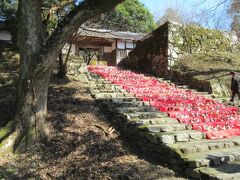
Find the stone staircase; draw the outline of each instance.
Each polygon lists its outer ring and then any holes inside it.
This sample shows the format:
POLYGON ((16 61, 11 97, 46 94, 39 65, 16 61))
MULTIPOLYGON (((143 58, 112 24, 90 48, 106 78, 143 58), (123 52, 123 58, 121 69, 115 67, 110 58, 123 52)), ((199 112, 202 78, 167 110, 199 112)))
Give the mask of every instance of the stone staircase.
MULTIPOLYGON (((175 119, 169 118, 166 113, 159 112, 154 108, 150 106, 148 102, 139 101, 134 95, 107 81, 94 74, 88 73, 88 79, 91 94, 101 108, 109 114, 111 118, 111 122, 119 127, 124 134, 142 150, 147 153, 149 153, 158 159, 167 162, 174 170, 185 173, 189 178, 204 179, 240 179, 240 137, 234 137, 226 139, 210 140, 205 138, 205 134, 199 131, 192 130, 192 126, 180 123, 175 119)), ((199 94, 204 96, 211 97, 208 93, 195 91, 199 94)), ((161 78, 158 81, 172 83, 161 78)), ((180 88, 187 88, 189 86, 179 85, 180 88)))

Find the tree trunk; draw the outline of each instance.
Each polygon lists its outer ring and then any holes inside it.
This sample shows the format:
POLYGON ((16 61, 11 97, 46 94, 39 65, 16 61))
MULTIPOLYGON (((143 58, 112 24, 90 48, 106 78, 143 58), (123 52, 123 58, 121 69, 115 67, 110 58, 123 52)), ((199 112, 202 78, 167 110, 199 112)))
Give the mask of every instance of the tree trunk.
POLYGON ((47 102, 48 88, 51 72, 50 69, 48 73, 42 74, 41 78, 25 78, 19 83, 18 88, 18 101, 17 103, 19 108, 18 109, 16 118, 19 122, 19 126, 20 134, 16 140, 14 150, 22 151, 26 149, 29 145, 33 143, 36 138, 40 139, 44 141, 44 142, 48 142, 49 133, 48 126, 46 122, 47 110, 47 102))
POLYGON ((70 43, 67 54, 65 60, 65 62, 63 62, 63 57, 62 50, 60 51, 59 56, 59 70, 58 74, 59 78, 65 78, 67 74, 67 70, 68 64, 67 65, 70 55, 71 49, 73 42, 74 38, 77 34, 78 31, 76 31, 73 36, 70 43))
MULTIPOLYGON (((20 133, 15 136, 13 150, 21 151, 25 150, 28 146, 34 142, 37 137, 45 141, 47 140, 48 134, 48 129, 45 121, 47 113, 47 97, 48 87, 51 71, 51 69, 41 74, 33 75, 37 68, 39 68, 39 64, 41 57, 40 51, 44 42, 44 32, 42 24, 41 15, 41 2, 37 0, 19 0, 19 33, 20 55, 20 67, 18 85, 17 89, 16 110, 15 122, 16 126, 15 130, 20 133)), ((7 138, 6 141, 10 141, 7 138)))
POLYGON ((24 150, 37 139, 40 139, 47 143, 49 136, 49 130, 46 122, 47 110, 47 102, 48 86, 51 73, 59 53, 67 41, 78 28, 82 24, 91 18, 112 8, 124 0, 97 0, 99 1, 86 0, 80 3, 78 7, 68 14, 51 35, 47 38, 45 37, 46 33, 44 31, 41 16, 41 1, 37 0, 19 0, 18 11, 18 25, 20 57, 20 68, 17 92, 16 109, 16 113, 15 120, 13 124, 13 128, 8 128, 15 131, 3 139, 0 136, 0 154, 9 151, 16 150, 20 152, 24 150))
POLYGON ((59 57, 59 66, 58 77, 61 78, 65 78, 67 73, 67 64, 63 62, 63 55, 61 50, 58 57, 59 57))

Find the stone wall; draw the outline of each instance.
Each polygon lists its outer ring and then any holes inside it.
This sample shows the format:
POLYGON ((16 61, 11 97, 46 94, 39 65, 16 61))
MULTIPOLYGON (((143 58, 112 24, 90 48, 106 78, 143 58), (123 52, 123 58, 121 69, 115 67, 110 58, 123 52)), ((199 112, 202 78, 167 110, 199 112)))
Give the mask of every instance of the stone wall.
MULTIPOLYGON (((67 75, 77 76, 84 70, 81 68, 86 66, 86 64, 81 57, 78 56, 73 54, 72 52, 69 57, 69 59, 67 63, 67 75)), ((57 59, 57 60, 54 67, 53 72, 54 75, 57 75, 59 70, 59 59, 57 59)), ((62 52, 64 52, 63 55, 63 59, 65 63, 66 56, 65 51, 62 52)))
POLYGON ((152 74, 155 75, 164 75, 166 72, 168 65, 167 61, 168 57, 168 23, 166 23, 151 33, 149 34, 143 39, 137 42, 136 48, 131 52, 129 53, 129 57, 126 58, 119 63, 119 66, 125 67, 135 71, 139 71, 152 74))
MULTIPOLYGON (((168 25, 168 56, 170 61, 174 61, 178 59, 179 55, 189 53, 189 54, 203 52, 217 51, 224 52, 230 52, 234 51, 234 50, 237 45, 237 39, 232 34, 216 30, 210 29, 206 29, 202 27, 195 25, 183 25, 175 23, 169 22, 168 25)), ((171 66, 174 63, 170 63, 171 66)))
POLYGON ((182 54, 215 51, 233 51, 237 43, 234 37, 230 34, 223 32, 215 30, 205 29, 199 26, 195 25, 183 25, 176 23, 171 22, 167 22, 151 33, 146 37, 137 43, 136 48, 131 52, 127 58, 123 59, 119 66, 121 66, 133 70, 151 74, 163 77, 169 77, 171 68, 178 59, 182 54))

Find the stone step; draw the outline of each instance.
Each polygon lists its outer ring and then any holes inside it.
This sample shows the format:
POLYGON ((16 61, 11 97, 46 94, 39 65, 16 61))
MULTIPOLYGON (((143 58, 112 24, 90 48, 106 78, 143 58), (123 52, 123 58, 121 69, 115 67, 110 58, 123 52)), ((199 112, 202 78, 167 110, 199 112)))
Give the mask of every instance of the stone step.
POLYGON ((193 91, 192 92, 197 94, 200 93, 197 89, 190 88, 188 89, 187 90, 193 91))
POLYGON ((97 94, 93 94, 93 97, 97 99, 107 99, 119 97, 122 97, 120 98, 125 97, 123 93, 95 93, 97 94))
POLYGON ((163 82, 164 80, 164 78, 157 78, 157 79, 159 82, 163 82))
POLYGON ((113 85, 104 84, 104 85, 99 86, 95 85, 91 85, 91 89, 96 91, 97 90, 101 92, 104 91, 122 91, 127 92, 125 90, 120 87, 113 85))
POLYGON ((194 89, 190 88, 187 84, 186 86, 186 83, 180 82, 172 82, 171 80, 162 78, 157 78, 160 82, 167 83, 171 85, 173 85, 177 87, 178 88, 190 90, 197 94, 204 96, 208 98, 212 98, 214 96, 211 94, 208 93, 210 92, 201 92, 196 89, 194 89))
POLYGON ((123 108, 121 107, 125 108, 130 107, 130 108, 135 107, 150 106, 146 104, 142 101, 136 101, 138 100, 131 102, 113 102, 105 101, 101 103, 111 108, 123 108))
POLYGON ((165 144, 172 144, 182 142, 180 143, 184 142, 197 141, 201 140, 205 138, 205 134, 199 131, 191 130, 183 130, 183 131, 165 132, 155 133, 151 134, 157 137, 158 137, 159 141, 165 144))
POLYGON ((149 106, 147 107, 148 106, 143 107, 143 106, 141 107, 123 107, 115 108, 116 112, 121 114, 125 113, 129 113, 142 112, 159 112, 157 111, 153 108, 149 106))
POLYGON ((130 118, 129 123, 140 125, 149 125, 147 124, 151 125, 162 124, 168 124, 177 123, 179 122, 175 119, 170 118, 166 117, 161 117, 163 118, 159 118, 143 119, 131 119, 130 118))
POLYGON ((133 93, 129 93, 125 91, 124 92, 125 97, 132 97, 136 98, 134 94, 133 93))
POLYGON ((214 95, 210 94, 208 95, 201 95, 204 96, 206 98, 210 99, 214 99, 214 95))
POLYGON ((94 90, 97 90, 101 92, 104 91, 117 91, 121 88, 114 86, 104 86, 98 87, 96 86, 91 88, 94 90))
POLYGON ((177 150, 175 151, 179 151, 180 154, 188 154, 200 152, 204 152, 206 151, 220 149, 232 147, 240 146, 240 137, 234 137, 226 139, 210 140, 208 139, 202 140, 198 142, 191 142, 178 145, 179 144, 175 144, 171 146, 173 148, 177 150))
POLYGON ((96 81, 98 79, 103 79, 101 77, 93 73, 89 72, 88 77, 90 79, 94 79, 96 81))
POLYGON ((98 83, 97 84, 95 83, 93 87, 96 89, 100 89, 98 90, 105 89, 111 89, 109 90, 122 89, 116 85, 112 84, 98 83))
POLYGON ((189 89, 189 86, 187 85, 176 85, 177 88, 185 89, 189 89))
POLYGON ((134 97, 117 97, 113 98, 105 99, 107 101, 111 103, 115 103, 130 102, 135 102, 138 100, 134 97))
POLYGON ((203 96, 207 98, 212 98, 215 96, 212 94, 207 93, 209 92, 199 91, 196 89, 191 89, 186 85, 181 86, 180 84, 180 86, 178 85, 175 87, 185 89, 191 91, 195 94, 203 96))
POLYGON ((104 93, 113 93, 120 92, 117 90, 112 90, 104 89, 106 90, 100 89, 102 90, 97 89, 93 89, 93 87, 90 91, 91 94, 95 94, 104 93))
POLYGON ((167 79, 163 80, 163 82, 168 83, 169 83, 169 84, 173 82, 170 80, 165 80, 167 79))
POLYGON ((153 111, 155 112, 143 112, 127 113, 123 113, 122 116, 127 119, 129 120, 140 119, 158 118, 165 117, 167 118, 168 117, 166 113, 164 113, 157 111, 153 111))
MULTIPOLYGON (((200 91, 199 91, 195 89, 193 90, 196 94, 203 95, 209 95, 209 93, 208 92, 200 91)), ((191 90, 193 89, 188 89, 191 90)))
POLYGON ((215 100, 221 103, 224 103, 229 102, 230 98, 229 99, 223 98, 216 98, 218 97, 214 98, 215 100))
POLYGON ((95 87, 98 88, 111 89, 115 88, 117 86, 112 84, 98 83, 100 84, 96 84, 95 87))
POLYGON ((159 82, 164 83, 172 83, 172 81, 168 79, 164 78, 156 78, 159 82))
POLYGON ((177 85, 187 85, 187 82, 179 81, 175 81, 173 82, 177 85))
POLYGON ((94 83, 94 85, 95 87, 101 85, 114 85, 112 83, 106 80, 96 79, 93 79, 88 82, 94 83))
POLYGON ((205 167, 197 168, 195 171, 199 173, 201 175, 202 179, 208 179, 225 180, 239 180, 240 178, 240 161, 233 161, 235 162, 230 162, 227 164, 223 164, 220 166, 209 167, 205 167))
POLYGON ((101 79, 97 79, 93 81, 96 83, 94 84, 98 85, 102 84, 107 85, 107 84, 111 85, 113 84, 109 81, 101 79))
POLYGON ((182 158, 188 163, 189 167, 194 168, 204 167, 215 166, 219 166, 223 164, 226 164, 230 162, 239 161, 240 159, 240 147, 230 147, 228 148, 211 150, 206 152, 187 154, 189 155, 183 155, 182 158))
POLYGON ((97 74, 89 73, 89 77, 92 79, 90 80, 99 81, 97 82, 108 81, 104 79, 98 75, 97 74))
POLYGON ((120 93, 99 93, 93 94, 93 97, 97 99, 108 99, 123 98, 132 98, 136 99, 134 96, 134 95, 127 93, 122 93, 118 92, 120 93))
POLYGON ((194 93, 198 95, 205 96, 203 97, 209 98, 210 98, 210 99, 214 97, 213 94, 209 94, 208 92, 203 92, 195 91, 194 93))
POLYGON ((153 125, 144 125, 139 127, 146 129, 149 132, 155 133, 160 132, 168 132, 181 131, 188 130, 192 129, 192 127, 188 125, 184 124, 176 123, 169 124, 171 123, 167 124, 163 124, 159 125, 161 124, 153 125))
POLYGON ((213 95, 208 92, 203 91, 199 91, 200 94, 205 95, 213 95))

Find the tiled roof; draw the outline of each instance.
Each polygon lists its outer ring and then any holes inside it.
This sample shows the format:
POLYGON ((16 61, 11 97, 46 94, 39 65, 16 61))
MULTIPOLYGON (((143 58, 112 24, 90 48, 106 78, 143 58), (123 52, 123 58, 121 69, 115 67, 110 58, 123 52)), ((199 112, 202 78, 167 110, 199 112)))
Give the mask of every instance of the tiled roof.
POLYGON ((132 40, 139 40, 143 38, 146 34, 142 33, 135 33, 129 32, 115 31, 103 29, 93 29, 84 27, 80 27, 78 31, 78 36, 96 37, 110 39, 115 39, 132 40))

